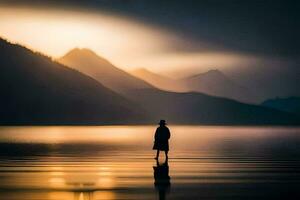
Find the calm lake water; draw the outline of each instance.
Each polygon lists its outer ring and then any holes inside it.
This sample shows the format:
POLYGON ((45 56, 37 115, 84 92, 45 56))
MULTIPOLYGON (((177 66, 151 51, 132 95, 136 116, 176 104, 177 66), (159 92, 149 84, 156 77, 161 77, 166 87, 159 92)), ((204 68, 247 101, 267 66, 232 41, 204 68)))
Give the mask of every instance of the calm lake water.
POLYGON ((144 126, 60 127, 0 127, 0 200, 72 200, 133 199, 300 199, 300 128, 268 127, 224 127, 202 126, 170 126, 172 136, 170 142, 170 158, 167 163, 161 158, 158 163, 153 159, 156 152, 152 151, 154 126, 144 126))

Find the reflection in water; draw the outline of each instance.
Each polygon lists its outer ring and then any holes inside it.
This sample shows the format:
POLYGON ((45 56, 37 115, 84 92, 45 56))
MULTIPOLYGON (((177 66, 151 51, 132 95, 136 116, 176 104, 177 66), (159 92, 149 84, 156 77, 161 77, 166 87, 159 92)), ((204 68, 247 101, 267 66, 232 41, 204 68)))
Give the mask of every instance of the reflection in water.
POLYGON ((156 166, 153 167, 154 173, 154 185, 159 194, 159 200, 163 200, 166 199, 166 192, 167 194, 170 190, 170 185, 171 187, 169 172, 168 159, 166 159, 164 163, 160 164, 157 158, 156 162, 156 166))
POLYGON ((74 200, 93 200, 93 192, 75 192, 74 195, 74 200))
POLYGON ((114 200, 115 198, 113 192, 109 191, 91 191, 87 190, 87 191, 84 190, 79 192, 74 192, 74 196, 73 200, 114 200))

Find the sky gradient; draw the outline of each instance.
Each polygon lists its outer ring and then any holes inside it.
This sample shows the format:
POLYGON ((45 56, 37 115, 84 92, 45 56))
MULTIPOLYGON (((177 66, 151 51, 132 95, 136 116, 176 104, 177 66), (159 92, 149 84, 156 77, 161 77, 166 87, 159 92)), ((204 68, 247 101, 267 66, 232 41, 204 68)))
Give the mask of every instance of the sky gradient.
POLYGON ((210 69, 233 70, 238 67, 247 67, 252 65, 269 66, 275 67, 284 66, 293 70, 298 68, 300 50, 299 49, 299 16, 298 12, 299 4, 295 1, 215 1, 181 1, 175 0, 171 1, 123 0, 77 1, 66 0, 60 1, 28 1, 1 1, 0 16, 0 36, 42 52, 55 58, 61 56, 69 50, 75 47, 90 48, 100 55, 106 58, 119 67, 129 70, 133 68, 145 67, 154 71, 163 71, 176 72, 184 69, 187 74, 195 71, 202 72, 210 69))

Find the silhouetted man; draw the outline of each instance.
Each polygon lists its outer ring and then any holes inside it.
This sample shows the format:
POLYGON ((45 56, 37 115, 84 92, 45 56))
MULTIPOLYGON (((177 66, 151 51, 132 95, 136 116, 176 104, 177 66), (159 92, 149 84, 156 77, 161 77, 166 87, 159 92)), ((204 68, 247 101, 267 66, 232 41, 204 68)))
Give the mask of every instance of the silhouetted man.
POLYGON ((168 159, 169 144, 168 141, 170 137, 170 132, 168 128, 167 126, 166 128, 166 124, 165 120, 160 120, 159 125, 160 125, 156 130, 155 135, 155 139, 153 149, 155 150, 156 148, 157 152, 155 159, 158 159, 160 150, 161 151, 165 151, 166 159, 168 159))

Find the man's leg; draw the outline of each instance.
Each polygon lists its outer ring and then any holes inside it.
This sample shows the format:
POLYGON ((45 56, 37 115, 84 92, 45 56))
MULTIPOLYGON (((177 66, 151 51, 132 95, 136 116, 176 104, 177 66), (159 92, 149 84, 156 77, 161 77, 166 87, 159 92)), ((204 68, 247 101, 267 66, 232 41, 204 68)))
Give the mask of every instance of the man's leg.
POLYGON ((159 150, 157 150, 157 153, 155 158, 158 159, 159 155, 159 150))

